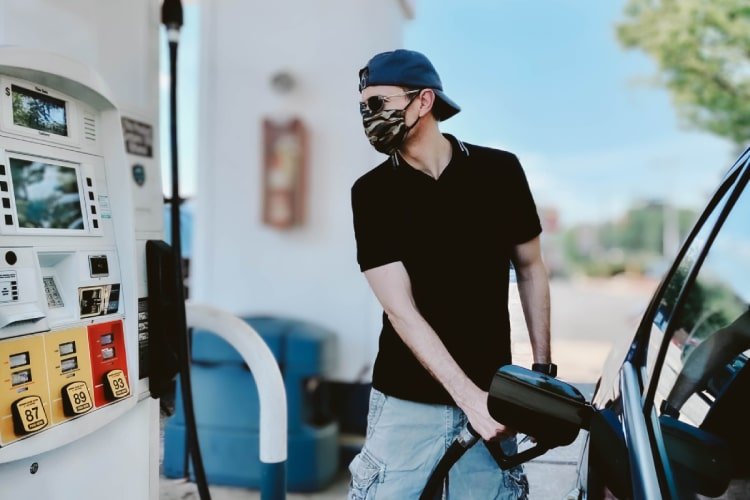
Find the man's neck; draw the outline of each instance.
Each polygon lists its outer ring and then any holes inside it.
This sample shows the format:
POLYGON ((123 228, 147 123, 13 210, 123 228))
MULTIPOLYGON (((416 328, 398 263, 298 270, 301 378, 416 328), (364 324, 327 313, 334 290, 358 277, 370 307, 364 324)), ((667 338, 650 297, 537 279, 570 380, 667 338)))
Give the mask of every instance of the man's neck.
POLYGON ((410 138, 400 152, 404 159, 414 168, 424 172, 436 179, 438 178, 450 162, 452 154, 452 146, 449 140, 444 137, 436 126, 432 127, 420 127, 420 130, 412 130, 416 135, 410 138))

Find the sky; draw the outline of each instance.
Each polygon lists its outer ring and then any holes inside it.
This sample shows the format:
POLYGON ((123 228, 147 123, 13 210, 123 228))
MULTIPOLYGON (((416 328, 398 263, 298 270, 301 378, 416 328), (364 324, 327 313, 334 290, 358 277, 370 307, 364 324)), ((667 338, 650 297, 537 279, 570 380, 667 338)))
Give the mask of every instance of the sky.
MULTIPOLYGON (((622 49, 616 38, 615 26, 622 18, 624 0, 460 0, 416 0, 415 18, 405 23, 404 46, 427 54, 440 73, 445 92, 464 109, 440 127, 467 142, 509 150, 521 159, 538 206, 557 208, 563 226, 615 219, 638 201, 663 200, 682 207, 700 210, 737 154, 733 145, 722 139, 683 125, 667 91, 656 83, 657 67, 643 52, 622 49)), ((179 96, 183 115, 180 126, 183 194, 194 194, 196 186, 194 146, 197 128, 189 103, 198 102, 195 85, 182 85, 179 96)), ((180 68, 182 82, 198 82, 198 6, 194 3, 186 5, 181 45, 180 68)), ((167 147, 162 148, 165 189, 169 182, 167 147)), ((162 103, 162 118, 167 117, 166 98, 162 103)), ((164 56, 163 74, 167 68, 164 56)))
POLYGON ((426 53, 440 73, 445 92, 464 109, 442 125, 443 131, 453 133, 467 142, 502 148, 516 153, 523 164, 538 205, 558 208, 563 224, 600 221, 615 217, 639 200, 663 199, 677 205, 700 209, 735 158, 735 147, 723 139, 683 126, 666 90, 656 84, 657 66, 643 52, 623 50, 617 41, 615 26, 622 18, 624 0, 575 0, 463 0, 459 3, 445 0, 417 0, 415 18, 406 25, 404 47, 426 53))

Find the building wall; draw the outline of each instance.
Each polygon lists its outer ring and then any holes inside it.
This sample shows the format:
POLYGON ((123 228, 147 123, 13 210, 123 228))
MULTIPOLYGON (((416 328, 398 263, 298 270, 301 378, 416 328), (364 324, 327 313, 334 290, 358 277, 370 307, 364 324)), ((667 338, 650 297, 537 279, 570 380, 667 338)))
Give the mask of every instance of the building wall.
POLYGON ((385 158, 371 149, 363 133, 358 110, 357 72, 375 52, 401 47, 404 24, 411 12, 410 2, 351 0, 249 2, 240 0, 203 0, 200 5, 201 74, 199 116, 199 159, 192 289, 194 300, 219 306, 238 315, 259 314, 285 315, 315 322, 338 333, 338 364, 333 378, 345 381, 366 380, 377 349, 380 309, 357 266, 350 203, 350 188, 355 179, 385 158), (276 230, 262 224, 262 120, 267 117, 277 119, 300 118, 307 127, 309 141, 307 213, 305 225, 291 230, 276 230), (278 71, 289 72, 296 84, 288 94, 277 93, 269 82, 278 71))

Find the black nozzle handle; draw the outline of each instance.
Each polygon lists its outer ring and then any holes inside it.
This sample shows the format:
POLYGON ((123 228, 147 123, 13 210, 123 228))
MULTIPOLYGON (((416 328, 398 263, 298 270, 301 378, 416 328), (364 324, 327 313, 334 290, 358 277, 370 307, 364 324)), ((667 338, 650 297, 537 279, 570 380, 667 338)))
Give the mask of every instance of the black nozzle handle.
POLYGON ((469 448, 474 445, 477 441, 481 439, 480 434, 467 422, 466 426, 459 434, 456 439, 464 448, 469 448))
POLYGON ((481 439, 481 436, 467 423, 466 427, 462 430, 435 467, 428 480, 422 493, 419 498, 421 500, 432 500, 438 498, 443 486, 443 482, 452 466, 462 457, 464 453, 481 439))
POLYGON ((500 443, 494 442, 485 442, 486 447, 499 467, 504 471, 515 467, 540 456, 547 452, 551 448, 539 444, 525 451, 511 455, 507 455, 502 449, 500 443))

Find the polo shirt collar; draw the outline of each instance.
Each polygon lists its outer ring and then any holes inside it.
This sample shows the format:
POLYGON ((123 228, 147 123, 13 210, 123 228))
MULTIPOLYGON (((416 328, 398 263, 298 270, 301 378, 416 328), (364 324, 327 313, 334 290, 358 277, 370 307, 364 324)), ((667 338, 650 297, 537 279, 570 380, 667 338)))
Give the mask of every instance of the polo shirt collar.
MULTIPOLYGON (((452 155, 448 165, 459 160, 470 156, 470 152, 463 142, 459 140, 454 136, 450 134, 444 133, 443 136, 451 142, 452 150, 452 155)), ((398 150, 390 156, 392 167, 402 169, 406 168, 414 170, 402 156, 398 150)))

